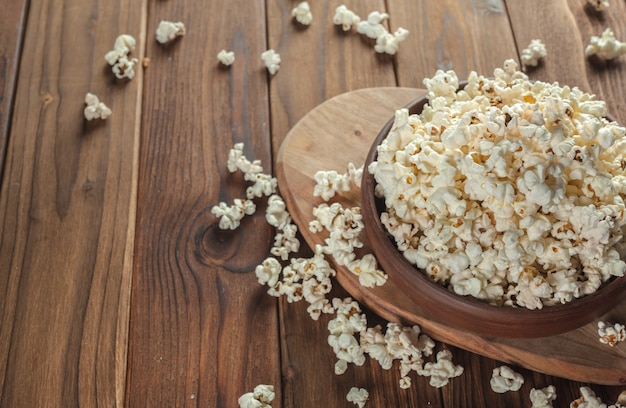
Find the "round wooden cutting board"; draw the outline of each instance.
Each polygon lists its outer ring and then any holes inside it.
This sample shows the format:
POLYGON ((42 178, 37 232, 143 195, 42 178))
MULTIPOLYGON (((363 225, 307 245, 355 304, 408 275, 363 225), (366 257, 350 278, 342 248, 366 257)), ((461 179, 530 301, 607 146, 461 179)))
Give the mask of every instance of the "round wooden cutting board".
MULTIPOLYGON (((276 170, 280 191, 296 224, 310 247, 323 243, 324 233, 312 234, 307 226, 313 218, 312 209, 323 202, 321 198, 313 196, 314 174, 319 170, 335 170, 344 174, 350 161, 358 167, 362 165, 372 142, 382 127, 393 115, 396 110, 424 94, 425 90, 409 88, 370 88, 349 92, 335 97, 318 106, 298 122, 288 134, 279 151, 276 170)), ((390 280, 382 287, 371 289, 360 286, 357 277, 346 269, 335 265, 338 281, 351 295, 383 318, 404 324, 417 324, 433 338, 487 357, 518 365, 536 371, 572 380, 610 385, 626 384, 626 341, 613 347, 600 343, 597 333, 597 321, 576 330, 556 336, 533 339, 488 338, 447 326, 430 317, 411 301, 390 280)), ((626 298, 616 308, 600 319, 605 321, 626 323, 626 298)), ((360 191, 356 190, 332 198, 346 206, 360 206, 360 191)))

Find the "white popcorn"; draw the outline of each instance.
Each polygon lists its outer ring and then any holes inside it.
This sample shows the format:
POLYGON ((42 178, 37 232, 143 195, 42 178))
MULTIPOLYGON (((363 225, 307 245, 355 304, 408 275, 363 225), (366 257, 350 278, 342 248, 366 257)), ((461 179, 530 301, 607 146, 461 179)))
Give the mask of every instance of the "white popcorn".
POLYGON ((369 394, 367 390, 363 388, 352 387, 348 393, 346 397, 348 402, 352 402, 360 408, 363 408, 369 398, 369 394))
POLYGON ((552 401, 556 400, 557 396, 555 386, 551 385, 541 389, 532 388, 530 392, 531 408, 553 408, 552 401))
POLYGON ((378 158, 369 168, 375 178, 377 195, 384 198, 386 209, 381 215, 381 221, 405 257, 433 280, 462 295, 470 295, 493 304, 525 307, 531 309, 567 302, 596 291, 605 281, 626 274, 626 263, 617 248, 624 245, 626 177, 623 167, 626 128, 605 119, 606 105, 576 88, 561 87, 556 83, 530 82, 525 74, 517 70, 514 60, 507 60, 503 68, 495 69, 493 80, 471 73, 466 87, 458 92, 458 79, 453 71, 438 71, 433 78, 424 80, 429 100, 419 115, 409 115, 406 109, 398 109, 390 133, 378 147, 378 158))
POLYGON ((366 254, 360 259, 351 262, 346 266, 350 271, 359 277, 359 281, 362 286, 372 288, 376 286, 382 286, 387 280, 389 276, 382 271, 378 269, 377 261, 372 254, 366 254))
POLYGON ((112 71, 118 79, 126 78, 130 79, 134 78, 135 74, 134 67, 138 62, 138 58, 128 58, 128 54, 135 49, 136 43, 135 38, 127 34, 123 34, 118 36, 114 44, 114 49, 110 51, 105 55, 105 59, 112 67, 112 71))
POLYGON ((521 57, 522 67, 537 67, 539 60, 547 55, 546 47, 541 40, 537 39, 532 39, 528 47, 521 51, 521 57))
POLYGON ((345 5, 341 5, 336 8, 333 20, 334 25, 341 25, 344 32, 351 29, 353 25, 357 25, 360 21, 360 17, 356 15, 353 11, 349 10, 345 5))
POLYGON ((256 210, 256 206, 253 201, 244 199, 235 199, 234 204, 230 206, 224 202, 220 202, 219 205, 212 207, 211 211, 216 217, 220 218, 219 225, 220 229, 227 229, 234 230, 239 227, 241 221, 245 215, 252 215, 256 210))
POLYGON ((101 119, 107 119, 111 115, 112 111, 102 102, 101 102, 97 96, 93 94, 88 92, 85 97, 85 104, 87 105, 84 109, 84 116, 86 120, 101 119))
POLYGON ((263 285, 267 285, 271 288, 274 288, 278 282, 280 275, 282 271, 282 267, 279 261, 273 257, 269 257, 264 260, 262 264, 258 265, 255 269, 255 273, 257 277, 259 284, 263 285))
POLYGON ((497 393, 504 393, 508 391, 518 391, 524 383, 524 379, 522 375, 514 371, 510 367, 503 365, 495 368, 492 373, 490 384, 493 391, 497 393))
POLYGON ((156 31, 155 38, 159 43, 164 44, 169 42, 181 36, 185 36, 186 30, 183 22, 161 21, 158 26, 156 31))
POLYGON ((310 25, 312 21, 313 17, 310 8, 309 4, 306 0, 297 5, 293 10, 292 8, 292 14, 299 23, 303 25, 310 25))
POLYGON ((617 343, 622 341, 626 341, 626 327, 619 323, 611 324, 603 321, 599 321, 597 330, 600 342, 604 344, 607 344, 612 347, 616 345, 617 343))
POLYGON ((409 31, 401 27, 392 34, 386 32, 376 38, 375 51, 379 53, 385 53, 391 55, 395 55, 398 50, 400 42, 404 41, 408 37, 409 31))
POLYGON ((430 376, 430 385, 437 388, 440 388, 448 384, 450 379, 461 375, 464 370, 462 366, 454 365, 452 361, 452 353, 448 350, 443 350, 438 352, 436 358, 436 362, 432 363, 430 362, 425 364, 421 375, 430 376))
POLYGON ((599 397, 597 397, 593 390, 588 387, 584 386, 579 388, 581 397, 575 400, 570 403, 570 408, 607 408, 607 405, 603 403, 599 397))
POLYGON ((270 49, 265 51, 260 55, 264 63, 270 74, 276 74, 280 67, 281 60, 280 55, 273 50, 274 49, 270 49))
POLYGON ((238 403, 240 408, 271 408, 270 403, 275 399, 274 387, 271 385, 260 384, 254 388, 253 392, 245 393, 238 399, 238 403))
POLYGON ((223 49, 217 54, 217 59, 225 66, 230 66, 234 63, 235 59, 235 55, 233 51, 227 51, 223 49))
POLYGON ((613 32, 610 28, 606 28, 601 37, 593 36, 591 37, 589 45, 586 47, 585 52, 586 57, 596 56, 602 60, 612 60, 622 55, 626 54, 626 43, 617 40, 613 32))
POLYGON ((358 22, 357 27, 357 32, 365 35, 370 38, 375 39, 381 36, 388 31, 382 23, 390 16, 386 13, 381 13, 377 11, 373 11, 368 15, 367 20, 358 22))
POLYGON ((587 3, 597 11, 602 11, 606 9, 610 6, 609 0, 587 0, 587 3))
POLYGON ((286 226, 291 223, 291 217, 289 213, 286 208, 286 205, 283 198, 276 194, 272 194, 268 199, 268 203, 266 211, 266 220, 270 225, 279 229, 282 229, 286 226))

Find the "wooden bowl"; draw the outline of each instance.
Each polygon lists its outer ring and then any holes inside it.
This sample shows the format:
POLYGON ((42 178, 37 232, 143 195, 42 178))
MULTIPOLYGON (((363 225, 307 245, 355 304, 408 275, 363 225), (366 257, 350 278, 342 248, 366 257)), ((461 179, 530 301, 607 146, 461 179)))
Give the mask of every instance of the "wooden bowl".
MULTIPOLYGON (((531 310, 521 307, 495 306, 470 296, 458 295, 430 279, 407 260, 397 248, 393 239, 386 230, 380 219, 381 212, 385 210, 384 200, 376 198, 374 192, 376 183, 373 176, 368 170, 369 164, 377 158, 377 147, 388 134, 393 124, 393 117, 382 129, 374 141, 365 161, 361 193, 361 203, 366 235, 374 253, 382 267, 392 281, 415 303, 426 311, 433 318, 450 327, 470 331, 486 337, 533 338, 556 335, 584 326, 613 309, 621 301, 626 289, 626 277, 615 278, 602 286, 598 291, 565 304, 546 306, 538 310, 531 310)), ((427 100, 424 96, 407 105, 410 114, 420 113, 427 100)))

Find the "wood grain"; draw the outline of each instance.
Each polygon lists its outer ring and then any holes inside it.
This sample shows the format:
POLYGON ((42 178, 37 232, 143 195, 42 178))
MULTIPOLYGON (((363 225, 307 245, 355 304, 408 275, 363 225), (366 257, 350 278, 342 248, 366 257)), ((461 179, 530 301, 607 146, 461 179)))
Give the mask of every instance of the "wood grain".
POLYGON ((15 100, 14 113, 0 198, 0 322, 0 406, 119 406, 123 401, 125 381, 131 263, 134 231, 141 75, 130 83, 115 83, 103 57, 121 31, 137 35, 139 51, 143 45, 141 26, 145 11, 144 2, 113 1, 108 3, 63 1, 31 1, 15 100), (103 123, 86 123, 83 117, 84 97, 88 90, 98 95, 113 109, 114 115, 103 123))
POLYGON ((511 58, 517 59, 515 43, 505 5, 501 0, 469 0, 415 1, 389 0, 390 28, 395 31, 398 27, 408 28, 410 33, 395 57, 397 62, 397 78, 399 86, 419 88, 423 87, 422 79, 432 77, 436 70, 454 70, 460 79, 466 79, 468 74, 473 70, 489 76, 495 67, 501 67, 505 59, 511 58))
POLYGON ((145 77, 146 84, 140 160, 139 199, 131 317, 131 332, 127 402, 129 406, 208 406, 235 407, 240 396, 260 383, 275 385, 276 406, 280 407, 281 393, 278 338, 277 304, 256 281, 254 269, 269 252, 272 231, 265 221, 263 211, 245 219, 238 231, 221 231, 210 207, 221 201, 232 203, 234 198, 245 197, 246 184, 240 174, 228 174, 226 163, 229 149, 237 142, 245 142, 245 154, 251 159, 259 159, 271 171, 267 72, 260 57, 266 46, 264 1, 199 2, 188 1, 153 1, 149 5, 147 56, 151 61, 145 77), (184 37, 165 45, 158 44, 153 37, 160 20, 183 21, 188 31, 184 37), (219 65, 216 55, 222 48, 235 51, 236 63, 227 70, 219 65))
MULTIPOLYGON (((392 116, 394 108, 422 95, 424 91, 406 88, 373 88, 346 93, 330 100, 319 106, 305 117, 294 127, 281 147, 278 159, 277 170, 280 185, 293 218, 297 223, 309 245, 323 244, 324 234, 312 234, 306 227, 313 218, 312 207, 321 203, 321 199, 312 195, 314 183, 313 176, 318 169, 331 169, 343 173, 349 162, 362 163, 378 130, 392 116), (359 129, 361 137, 355 139, 353 129, 359 129), (349 145, 351 149, 339 150, 340 145, 349 145), (367 109, 369 114, 365 119, 360 113, 367 109), (303 165, 303 157, 308 157, 307 163, 303 165)), ((390 280, 383 287, 372 289, 363 288, 356 277, 344 268, 337 267, 339 282, 347 291, 386 319, 420 325, 428 333, 435 338, 477 353, 542 372, 582 381, 612 384, 625 384, 626 356, 623 349, 607 347, 598 342, 595 322, 580 329, 557 336, 535 339, 503 339, 483 337, 445 325, 431 317, 405 297, 398 287, 390 280)), ((620 321, 626 319, 626 303, 623 303, 603 318, 609 321, 620 321)), ((359 194, 352 191, 339 197, 339 201, 348 206, 359 206, 359 194)))
POLYGON ((18 70, 19 58, 21 52, 25 18, 26 18, 26 9, 28 2, 25 0, 20 1, 6 2, 2 5, 3 24, 0 27, 0 181, 2 178, 2 173, 10 126, 10 121, 12 110, 18 70))

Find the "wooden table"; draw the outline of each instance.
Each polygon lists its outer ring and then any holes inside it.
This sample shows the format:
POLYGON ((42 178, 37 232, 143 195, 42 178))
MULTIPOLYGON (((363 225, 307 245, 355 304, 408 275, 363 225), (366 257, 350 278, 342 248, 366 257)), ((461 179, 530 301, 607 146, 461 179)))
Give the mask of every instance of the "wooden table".
MULTIPOLYGON (((578 383, 516 368, 527 380, 520 391, 497 395, 489 387, 490 371, 501 363, 453 347, 454 360, 465 367, 465 373, 440 390, 430 387, 426 378, 413 377, 413 388, 400 390, 398 369, 382 370, 375 361, 351 368, 342 376, 333 375, 334 355, 326 343, 328 319, 312 322, 304 304, 291 304, 268 296, 256 280, 254 269, 267 255, 274 235, 260 211, 234 232, 220 231, 210 209, 214 204, 243 196, 243 182, 226 171, 227 152, 235 142, 245 142, 247 153, 270 167, 286 134, 301 117, 328 98, 358 88, 385 86, 418 87, 438 69, 453 69, 463 78, 472 70, 487 74, 539 37, 546 44, 549 56, 529 74, 532 79, 558 81, 597 94, 621 122, 626 124, 626 56, 601 66, 591 64, 582 54, 590 37, 611 26, 618 39, 626 40, 626 2, 615 0, 603 13, 595 13, 581 0, 462 0, 353 0, 345 4, 363 18, 373 9, 390 13, 389 28, 407 27, 411 32, 395 57, 376 54, 371 43, 354 32, 345 33, 331 23, 338 1, 311 0, 314 22, 308 29, 293 23, 291 11, 298 1, 266 0, 195 1, 191 0, 0 0, 0 151, 3 157, 0 202, 0 407, 130 406, 135 407, 236 407, 238 397, 260 383, 275 385, 274 407, 349 407, 345 396, 352 385, 370 390, 369 407, 529 407, 529 389, 556 385, 559 406, 568 406, 585 384, 611 404, 625 387, 578 383), (122 32, 138 39, 133 56, 150 58, 132 81, 115 80, 103 57, 122 32), (114 114, 101 124, 83 121, 85 92, 93 92, 112 108, 114 114), (188 29, 185 37, 163 47, 153 37, 160 20, 183 21, 188 29), (281 69, 274 77, 267 74, 259 55, 270 47, 282 55, 281 69), (235 51, 236 61, 230 69, 220 67, 215 56, 223 48, 235 51)), ((334 295, 346 296, 339 287, 334 295)))

